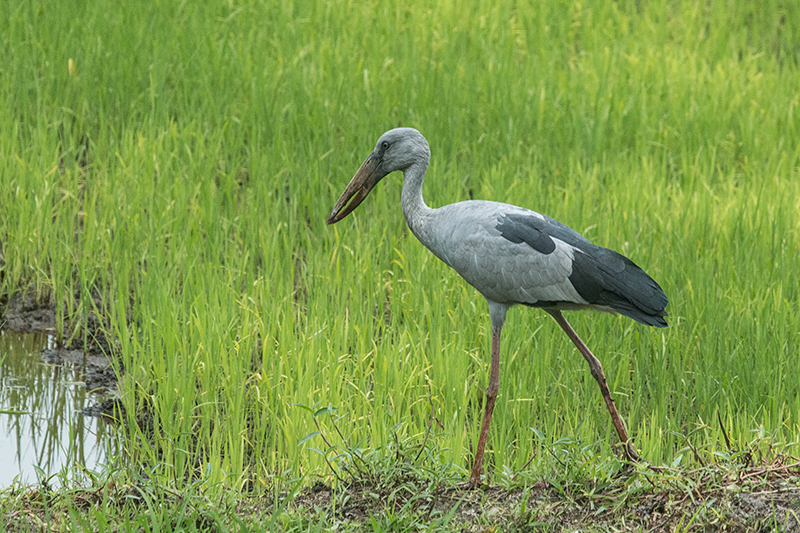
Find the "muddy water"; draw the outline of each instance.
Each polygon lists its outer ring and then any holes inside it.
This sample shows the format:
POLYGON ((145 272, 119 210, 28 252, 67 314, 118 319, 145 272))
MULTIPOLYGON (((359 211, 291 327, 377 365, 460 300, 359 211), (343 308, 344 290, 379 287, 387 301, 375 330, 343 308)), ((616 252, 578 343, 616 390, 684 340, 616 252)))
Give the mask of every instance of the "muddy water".
POLYGON ((0 489, 9 486, 15 479, 27 484, 47 482, 51 485, 60 485, 59 472, 69 472, 69 478, 74 478, 77 464, 98 472, 106 462, 111 428, 102 420, 81 414, 80 410, 100 401, 92 394, 88 394, 83 383, 83 365, 78 361, 67 359, 56 364, 46 362, 42 355, 43 349, 52 348, 52 337, 41 334, 19 334, 0 330, 0 489))

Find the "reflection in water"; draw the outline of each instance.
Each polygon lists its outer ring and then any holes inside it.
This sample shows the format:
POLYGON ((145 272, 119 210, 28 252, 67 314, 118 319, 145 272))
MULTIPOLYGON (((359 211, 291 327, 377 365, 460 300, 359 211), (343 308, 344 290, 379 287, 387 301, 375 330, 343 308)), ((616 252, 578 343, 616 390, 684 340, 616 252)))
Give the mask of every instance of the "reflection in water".
MULTIPOLYGON (((47 477, 57 474, 65 467, 72 471, 77 464, 96 471, 105 459, 109 440, 103 436, 112 429, 101 420, 85 416, 78 411, 96 402, 83 387, 81 366, 68 363, 53 365, 44 363, 40 352, 52 342, 52 337, 41 334, 19 334, 0 330, 0 488, 8 487, 17 476, 20 482, 28 484, 42 481, 36 472, 36 467, 41 468, 47 477)), ((49 482, 53 484, 58 482, 54 479, 49 482)))

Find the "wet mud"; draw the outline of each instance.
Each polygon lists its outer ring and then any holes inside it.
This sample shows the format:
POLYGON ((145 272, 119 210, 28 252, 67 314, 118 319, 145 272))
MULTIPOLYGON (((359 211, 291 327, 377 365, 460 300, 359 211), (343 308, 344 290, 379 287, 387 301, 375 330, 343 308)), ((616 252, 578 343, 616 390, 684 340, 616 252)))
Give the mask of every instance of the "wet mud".
MULTIPOLYGON (((74 338, 63 344, 56 343, 54 347, 44 348, 41 353, 42 362, 52 365, 61 365, 68 364, 81 370, 83 382, 87 392, 99 395, 97 403, 81 410, 84 415, 104 418, 108 421, 119 420, 122 404, 117 400, 118 390, 117 376, 114 366, 122 371, 121 362, 117 360, 116 365, 111 365, 114 354, 113 346, 98 327, 98 321, 93 317, 89 320, 88 333, 85 338, 74 338)), ((57 334, 55 305, 51 302, 40 302, 31 293, 0 299, 0 328, 18 333, 39 333, 53 335, 57 334)))

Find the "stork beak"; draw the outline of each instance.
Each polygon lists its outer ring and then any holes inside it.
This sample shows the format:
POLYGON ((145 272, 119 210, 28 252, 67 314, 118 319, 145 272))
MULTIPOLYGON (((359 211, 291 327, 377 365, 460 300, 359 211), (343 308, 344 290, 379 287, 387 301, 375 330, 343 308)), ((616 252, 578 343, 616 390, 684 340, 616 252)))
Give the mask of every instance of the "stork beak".
POLYGON ((380 158, 373 153, 371 153, 354 176, 336 203, 331 213, 326 222, 329 225, 337 222, 344 218, 349 214, 364 200, 375 185, 386 175, 380 168, 380 158))

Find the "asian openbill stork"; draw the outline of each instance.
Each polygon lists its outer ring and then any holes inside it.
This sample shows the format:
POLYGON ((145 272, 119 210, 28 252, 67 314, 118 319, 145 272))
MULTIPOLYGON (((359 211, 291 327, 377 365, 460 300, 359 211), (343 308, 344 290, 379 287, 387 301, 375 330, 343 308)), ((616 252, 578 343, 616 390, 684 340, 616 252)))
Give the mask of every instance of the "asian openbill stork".
POLYGON ((562 314, 564 310, 590 309, 623 314, 645 325, 664 328, 668 299, 657 283, 629 259, 614 251, 595 245, 564 224, 528 209, 497 202, 472 200, 434 208, 428 207, 423 200, 422 187, 430 156, 429 146, 425 138, 414 128, 397 128, 384 133, 345 189, 327 220, 327 224, 336 223, 353 211, 380 180, 393 171, 400 170, 404 175, 401 205, 407 224, 419 241, 481 293, 488 303, 492 326, 491 367, 481 430, 468 486, 474 487, 480 484, 483 458, 489 426, 499 387, 499 360, 501 332, 508 309, 517 304, 541 308, 552 316, 585 358, 600 389, 615 429, 628 457, 632 460, 639 459, 610 394, 601 364, 581 340, 562 314))

